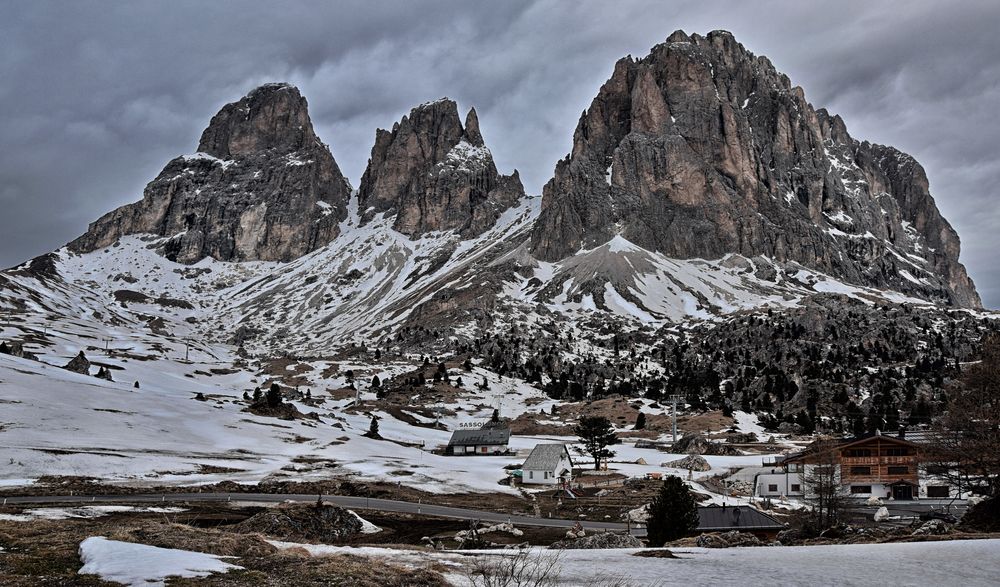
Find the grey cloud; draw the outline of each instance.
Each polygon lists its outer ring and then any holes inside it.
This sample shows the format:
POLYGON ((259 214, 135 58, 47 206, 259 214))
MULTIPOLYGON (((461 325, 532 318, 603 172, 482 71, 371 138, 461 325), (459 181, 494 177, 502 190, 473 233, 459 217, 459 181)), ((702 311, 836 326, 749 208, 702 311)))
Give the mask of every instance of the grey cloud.
POLYGON ((519 169, 529 191, 539 193, 558 159, 568 153, 576 121, 621 56, 641 56, 677 28, 700 33, 726 28, 755 53, 766 55, 815 103, 843 116, 853 136, 893 145, 912 154, 926 167, 938 205, 963 237, 963 259, 989 306, 1000 307, 1000 273, 994 260, 1000 222, 992 186, 1000 185, 1000 128, 993 122, 1000 99, 1000 40, 995 33, 1000 4, 984 2, 946 3, 918 0, 902 3, 769 1, 765 2, 625 1, 606 3, 556 0, 471 3, 454 0, 376 2, 355 0, 327 3, 303 1, 74 3, 0 1, 0 164, 0 265, 9 265, 59 246, 83 231, 87 223, 117 205, 140 198, 142 189, 170 157, 193 151, 202 130, 217 109, 262 82, 280 80, 296 83, 308 99, 317 130, 355 186, 367 162, 376 127, 388 127, 418 103, 446 95, 479 111, 482 129, 502 170, 519 169))

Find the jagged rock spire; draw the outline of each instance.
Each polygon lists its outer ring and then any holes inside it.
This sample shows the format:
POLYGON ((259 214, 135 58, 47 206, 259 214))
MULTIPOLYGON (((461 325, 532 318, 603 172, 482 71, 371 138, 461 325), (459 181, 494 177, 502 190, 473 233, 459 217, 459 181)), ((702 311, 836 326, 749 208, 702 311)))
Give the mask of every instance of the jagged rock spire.
POLYGON ((339 222, 345 218, 351 189, 328 149, 314 134, 306 101, 295 87, 285 84, 267 84, 250 92, 242 100, 224 106, 202 134, 197 155, 180 157, 169 162, 159 176, 147 185, 141 201, 121 207, 92 223, 86 233, 68 245, 73 251, 84 252, 106 247, 125 235, 144 234, 166 237, 159 245, 164 255, 179 262, 193 263, 207 256, 220 260, 291 260, 327 244, 339 234, 339 222))
POLYGON ((380 212, 395 214, 394 228, 407 235, 416 236, 430 231, 457 230, 465 236, 478 235, 493 225, 501 212, 513 205, 525 194, 517 173, 509 176, 500 175, 480 133, 477 112, 471 108, 463 127, 455 101, 446 98, 416 106, 393 127, 392 131, 378 130, 368 166, 362 178, 359 190, 359 207, 363 212, 363 220, 367 221, 380 212))
POLYGON ((485 142, 480 132, 478 115, 474 107, 471 108, 467 114, 464 127, 464 135, 467 141, 474 146, 479 147, 485 147, 485 142))

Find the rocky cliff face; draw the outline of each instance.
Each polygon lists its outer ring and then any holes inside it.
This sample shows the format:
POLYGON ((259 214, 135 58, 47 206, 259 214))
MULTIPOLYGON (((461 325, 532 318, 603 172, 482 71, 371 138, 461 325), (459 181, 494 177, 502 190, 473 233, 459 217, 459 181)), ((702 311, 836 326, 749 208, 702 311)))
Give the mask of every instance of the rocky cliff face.
POLYGON ((979 307, 980 299, 959 260, 959 238, 935 207, 923 169, 912 158, 891 148, 853 140, 840 118, 812 108, 801 92, 765 58, 754 56, 726 32, 689 36, 678 30, 643 59, 623 58, 578 123, 571 154, 557 164, 555 175, 544 188, 542 210, 530 243, 535 257, 555 261, 621 236, 640 246, 672 257, 717 259, 731 252, 749 257, 763 255, 782 262, 795 262, 856 284, 894 289, 958 306, 979 307))
POLYGON ((222 260, 291 260, 325 245, 339 234, 339 223, 346 217, 351 188, 327 148, 315 135, 308 113, 307 102, 294 87, 284 84, 267 84, 256 89, 243 98, 222 108, 202 135, 197 155, 174 158, 146 188, 141 201, 118 208, 93 223, 85 234, 68 245, 74 251, 85 252, 109 246, 123 235, 144 233, 171 238, 162 246, 168 259, 191 264, 207 256, 222 260))
POLYGON ((432 231, 456 230, 466 237, 479 235, 492 226, 502 212, 516 203, 525 194, 516 170, 509 176, 500 175, 480 133, 478 118, 474 109, 469 111, 463 128, 455 101, 441 99, 415 108, 389 131, 378 129, 367 169, 362 178, 359 190, 359 207, 365 222, 378 212, 395 212, 394 229, 412 237, 432 231))

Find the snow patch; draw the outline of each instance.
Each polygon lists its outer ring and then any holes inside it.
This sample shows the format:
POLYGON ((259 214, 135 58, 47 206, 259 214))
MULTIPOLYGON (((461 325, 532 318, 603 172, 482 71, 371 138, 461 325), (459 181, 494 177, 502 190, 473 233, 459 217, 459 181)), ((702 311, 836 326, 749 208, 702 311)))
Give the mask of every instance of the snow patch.
POLYGON ((214 573, 222 573, 243 568, 223 561, 225 557, 190 551, 163 548, 140 544, 112 540, 98 536, 88 538, 81 542, 79 549, 80 557, 84 564, 77 574, 96 575, 104 580, 136 587, 150 587, 163 586, 168 577, 197 578, 206 577, 214 573))

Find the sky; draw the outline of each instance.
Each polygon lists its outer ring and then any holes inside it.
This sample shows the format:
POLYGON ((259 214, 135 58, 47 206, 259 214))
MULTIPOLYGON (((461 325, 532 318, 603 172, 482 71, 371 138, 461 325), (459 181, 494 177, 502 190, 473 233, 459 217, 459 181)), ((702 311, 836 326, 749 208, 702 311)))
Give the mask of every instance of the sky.
POLYGON ((1000 308, 1000 211, 995 193, 1000 181, 1000 34, 1000 2, 879 1, 718 1, 562 0, 473 2, 454 0, 273 1, 65 2, 0 0, 0 266, 5 267, 57 248, 84 232, 88 223, 117 206, 140 199, 143 188, 173 156, 194 152, 202 130, 217 110, 265 81, 293 82, 308 100, 315 128, 355 187, 369 158, 376 128, 387 128, 418 104, 447 95, 464 110, 476 106, 484 136, 502 173, 517 168, 529 193, 538 193, 570 146, 577 120, 623 55, 643 56, 678 28, 690 33, 726 29, 755 54, 767 56, 816 106, 841 114, 854 138, 892 145, 913 155, 926 169, 938 206, 962 238, 962 257, 988 308, 1000 308))

